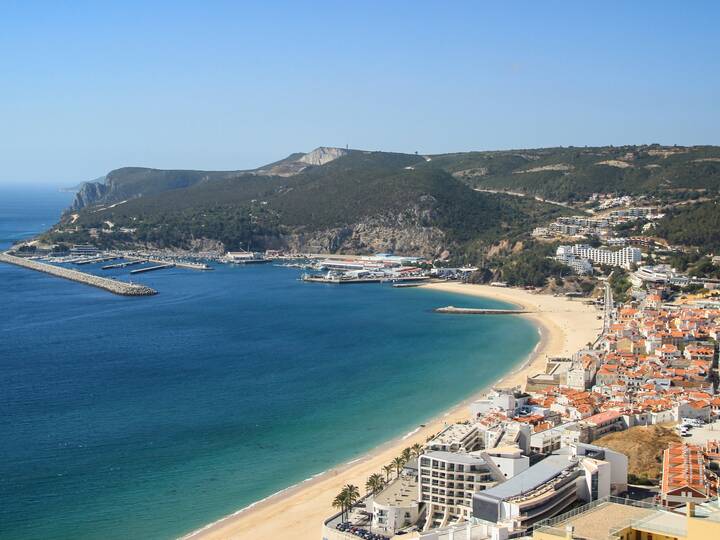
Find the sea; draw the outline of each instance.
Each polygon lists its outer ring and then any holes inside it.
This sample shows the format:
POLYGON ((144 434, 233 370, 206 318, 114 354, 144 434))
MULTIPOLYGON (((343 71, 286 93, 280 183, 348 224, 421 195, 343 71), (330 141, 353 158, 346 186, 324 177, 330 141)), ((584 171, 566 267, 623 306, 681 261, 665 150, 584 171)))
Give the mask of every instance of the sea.
MULTIPOLYGON (((465 316, 433 313, 433 308, 446 305, 495 308, 508 307, 500 302, 415 288, 396 289, 381 284, 333 285, 300 282, 299 270, 271 265, 243 266, 216 265, 206 272, 174 268, 132 276, 160 292, 154 297, 131 298, 0 263, 0 538, 7 540, 175 538, 338 465, 350 461, 394 437, 403 436, 523 363, 540 339, 536 328, 525 319, 509 316, 465 316)), ((51 227, 73 196, 51 187, 0 187, 0 249, 51 227)), ((104 272, 96 265, 79 269, 127 280, 130 268, 104 272)))

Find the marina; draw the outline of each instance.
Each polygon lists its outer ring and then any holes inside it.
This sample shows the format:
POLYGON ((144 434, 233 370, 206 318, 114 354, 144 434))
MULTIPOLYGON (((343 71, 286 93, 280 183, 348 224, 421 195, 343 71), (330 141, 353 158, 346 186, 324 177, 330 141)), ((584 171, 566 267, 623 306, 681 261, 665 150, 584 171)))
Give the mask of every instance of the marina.
POLYGON ((81 283, 105 290, 117 295, 128 296, 148 296, 157 294, 157 291, 147 286, 95 276, 87 273, 35 261, 14 256, 7 253, 0 253, 0 261, 32 270, 81 283))

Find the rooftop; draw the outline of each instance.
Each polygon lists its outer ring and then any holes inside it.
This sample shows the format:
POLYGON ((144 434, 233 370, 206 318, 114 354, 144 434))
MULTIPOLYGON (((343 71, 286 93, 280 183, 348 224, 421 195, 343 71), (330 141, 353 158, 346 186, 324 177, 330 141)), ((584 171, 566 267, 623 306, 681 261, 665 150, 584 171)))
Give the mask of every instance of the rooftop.
POLYGON ((451 424, 426 444, 430 446, 435 445, 448 445, 454 443, 459 443, 474 431, 477 431, 476 425, 471 424, 451 424))
POLYGON ((418 495, 418 487, 417 478, 410 476, 401 476, 388 485, 385 489, 375 496, 374 501, 375 503, 386 506, 407 507, 417 503, 418 495))
POLYGON ((484 491, 478 493, 476 496, 498 500, 504 500, 526 494, 541 486, 560 474, 567 469, 577 464, 577 460, 571 459, 566 455, 554 455, 549 456, 526 470, 502 483, 484 491))
POLYGON ((681 518, 679 526, 684 526, 684 516, 663 511, 657 505, 613 497, 607 497, 592 502, 555 517, 536 524, 536 531, 549 535, 566 538, 566 526, 572 526, 574 530, 573 538, 581 538, 585 540, 604 540, 615 537, 614 534, 625 527, 653 519, 658 520, 666 520, 670 523, 660 523, 667 528, 670 524, 675 526, 670 529, 675 530, 678 526, 677 518, 681 518), (664 514, 670 514, 669 518, 665 518, 664 514))
POLYGON ((480 465, 485 464, 485 460, 481 455, 474 453, 467 454, 441 451, 429 451, 422 455, 422 457, 427 457, 438 460, 447 461, 454 463, 457 463, 471 465, 480 465))
POLYGON ((630 520, 644 518, 654 513, 653 509, 642 508, 609 502, 604 502, 585 512, 572 516, 567 519, 554 524, 554 528, 561 529, 564 536, 566 526, 571 524, 574 528, 574 537, 590 540, 605 540, 611 537, 610 530, 618 524, 630 520))

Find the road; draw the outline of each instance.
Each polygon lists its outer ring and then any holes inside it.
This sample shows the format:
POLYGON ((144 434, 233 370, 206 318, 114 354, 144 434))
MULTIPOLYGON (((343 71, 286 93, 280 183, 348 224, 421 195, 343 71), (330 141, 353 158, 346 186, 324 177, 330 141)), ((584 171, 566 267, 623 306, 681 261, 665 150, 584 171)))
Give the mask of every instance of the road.
POLYGON ((528 197, 533 198, 538 201, 545 203, 573 209, 573 208, 570 204, 551 200, 542 198, 538 196, 534 196, 519 192, 506 191, 500 190, 493 190, 487 189, 473 188, 475 191, 488 193, 509 195, 519 197, 528 197))

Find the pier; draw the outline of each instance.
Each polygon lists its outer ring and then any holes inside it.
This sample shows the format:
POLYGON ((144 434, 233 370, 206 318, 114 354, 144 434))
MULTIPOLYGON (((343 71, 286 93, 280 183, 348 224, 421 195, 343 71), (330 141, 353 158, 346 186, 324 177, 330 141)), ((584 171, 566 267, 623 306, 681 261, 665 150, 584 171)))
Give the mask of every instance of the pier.
POLYGON ((125 256, 125 258, 131 261, 137 261, 138 263, 149 262, 159 265, 166 265, 171 264, 176 267, 197 270, 212 270, 213 268, 207 264, 195 262, 163 259, 149 257, 141 258, 143 257, 125 256))
POLYGON ((75 263, 73 264, 82 265, 96 263, 106 262, 120 258, 121 257, 115 256, 109 256, 105 257, 95 257, 87 258, 80 260, 72 261, 75 263))
POLYGON ((389 280, 378 277, 371 277, 353 278, 341 276, 328 276, 305 274, 301 276, 301 280, 307 282, 311 282, 335 284, 349 284, 372 283, 381 283, 389 280))
POLYGON ((154 271, 169 268, 174 268, 176 265, 173 263, 166 263, 158 265, 149 267, 137 269, 130 271, 130 274, 136 274, 154 271))
POLYGON ((142 260, 133 260, 129 261, 103 266, 100 269, 105 270, 120 268, 124 268, 130 266, 141 264, 148 261, 142 260))
POLYGON ((136 284, 105 278, 82 272, 26 259, 14 256, 7 253, 0 253, 0 262, 11 264, 77 282, 85 284, 108 291, 115 294, 125 296, 148 296, 157 294, 157 291, 147 286, 136 284))
POLYGON ((459 314, 484 315, 522 314, 532 313, 532 311, 519 309, 496 309, 474 308, 465 308, 450 306, 442 307, 434 309, 436 313, 459 314))

